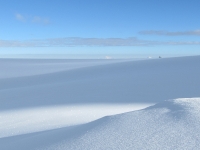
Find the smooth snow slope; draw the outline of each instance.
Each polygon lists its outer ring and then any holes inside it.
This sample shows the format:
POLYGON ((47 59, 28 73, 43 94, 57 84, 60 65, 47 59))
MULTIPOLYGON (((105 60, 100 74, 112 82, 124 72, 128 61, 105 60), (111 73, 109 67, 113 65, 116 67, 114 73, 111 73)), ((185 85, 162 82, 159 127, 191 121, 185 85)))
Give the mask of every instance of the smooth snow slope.
POLYGON ((2 88, 0 91, 0 138, 29 133, 48 130, 85 123, 95 120, 102 117, 106 115, 110 115, 117 114, 146 107, 146 104, 137 104, 139 105, 131 104, 87 104, 89 103, 82 104, 78 104, 68 103, 65 105, 60 105, 58 98, 62 96, 65 102, 68 98, 67 93, 63 93, 59 94, 59 91, 66 91, 60 86, 55 84, 57 84, 56 80, 60 81, 65 80, 64 85, 70 88, 74 88, 68 86, 67 82, 71 81, 61 73, 66 72, 82 68, 86 68, 92 66, 96 66, 126 61, 124 60, 54 60, 20 59, 0 59, 0 68, 1 72, 0 77, 0 81, 2 81, 0 85, 2 88), (44 97, 43 93, 52 96, 49 100, 44 97), (43 84, 43 79, 41 79, 41 76, 45 77, 45 80, 49 80, 47 83, 43 84), (53 73, 59 73, 63 78, 56 77, 53 73), (7 89, 6 88, 7 85, 15 86, 7 89), (50 92, 49 87, 55 90, 50 92), (39 103, 43 102, 43 105, 36 105, 39 103), (21 84, 26 85, 21 89, 21 84), (52 100, 55 103, 52 106, 52 100), (27 107, 23 105, 28 103, 27 107), (34 80, 36 76, 38 80, 34 80), (2 96, 6 93, 6 97, 2 96), (52 78, 47 77, 51 76, 52 78), (39 84, 40 86, 36 85, 39 84))
POLYGON ((73 60, 73 59, 66 60, 64 59, 0 59, 0 68, 1 72, 0 75, 0 79, 5 78, 21 77, 26 76, 30 76, 42 74, 52 73, 56 72, 69 70, 86 67, 99 65, 117 62, 119 62, 119 60, 104 60, 80 59, 73 60))
POLYGON ((0 140, 1 149, 22 149, 59 150, 106 150, 110 149, 115 150, 121 149, 122 150, 129 150, 138 149, 145 150, 149 149, 156 150, 170 150, 174 149, 179 150, 198 150, 200 146, 200 98, 190 98, 186 99, 178 99, 165 101, 145 109, 113 116, 105 117, 96 121, 80 126, 64 128, 50 131, 35 133, 13 137, 8 138, 4 138, 0 140))
MULTIPOLYGON (((37 62, 37 60, 10 60, 4 59, 0 60, 0 71, 4 73, 0 75, 0 149, 7 148, 12 145, 17 148, 22 149, 29 149, 43 146, 48 148, 52 146, 52 149, 62 146, 74 149, 73 145, 77 141, 84 144, 89 140, 89 135, 94 136, 96 133, 85 136, 86 142, 79 139, 88 132, 92 131, 108 121, 108 126, 111 127, 109 119, 114 117, 107 117, 89 124, 79 126, 67 127, 70 125, 75 125, 92 121, 104 116, 130 111, 135 109, 135 105, 145 108, 141 104, 148 105, 152 103, 160 103, 167 99, 171 99, 187 97, 200 97, 199 88, 200 90, 200 56, 173 58, 151 60, 133 61, 107 61, 87 60, 83 62, 80 60, 73 60, 62 62, 51 60, 41 60, 37 62), (19 73, 13 74, 19 69, 19 73), (113 107, 119 108, 114 110, 113 107)), ((147 128, 141 124, 132 127, 138 128, 138 131, 147 128)), ((102 132, 103 128, 94 131, 106 135, 106 132, 102 132)), ((144 116, 140 113, 137 120, 140 121, 144 116)), ((157 115, 150 112, 148 119, 157 115)), ((154 137, 153 133, 149 132, 147 138, 154 137)), ((168 124, 164 120, 161 128, 165 128, 164 124, 168 124)), ((127 135, 129 127, 128 122, 124 121, 127 125, 127 135)), ((179 111, 182 115, 182 112, 189 113, 189 111, 179 111)), ((194 120, 189 126, 195 125, 194 120)), ((162 115, 161 111, 155 111, 159 114, 162 115)), ((144 130, 142 137, 146 137, 144 130)), ((161 133, 167 133, 160 129, 161 133)), ((128 149, 128 144, 121 144, 126 146, 128 149)), ((194 119, 198 118, 198 112, 197 114, 194 119)), ((182 124, 187 126, 186 121, 182 124)), ((113 147, 118 144, 114 142, 113 147)), ((117 125, 116 121, 113 125, 117 125)), ((176 133, 176 129, 172 132, 176 133)), ((126 124, 123 124, 125 129, 126 124)))
POLYGON ((50 106, 57 105, 82 104, 93 104, 106 103, 110 104, 123 103, 155 103, 169 99, 185 97, 199 97, 200 95, 199 91, 200 87, 200 56, 196 56, 194 57, 172 58, 162 59, 122 62, 95 66, 57 72, 37 75, 4 79, 0 79, 0 110, 17 109, 32 107, 50 106))

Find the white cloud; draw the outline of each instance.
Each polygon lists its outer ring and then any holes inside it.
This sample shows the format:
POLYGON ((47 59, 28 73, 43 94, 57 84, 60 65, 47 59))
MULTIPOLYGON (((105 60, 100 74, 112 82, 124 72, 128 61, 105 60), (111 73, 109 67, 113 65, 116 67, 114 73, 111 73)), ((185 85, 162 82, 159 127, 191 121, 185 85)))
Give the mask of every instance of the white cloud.
POLYGON ((112 57, 110 56, 105 56, 105 59, 112 59, 112 57))
POLYGON ((16 12, 15 17, 18 21, 20 21, 24 22, 26 20, 24 16, 18 13, 17 14, 16 12))
POLYGON ((38 43, 35 43, 31 41, 25 41, 11 40, 0 40, 0 47, 37 47, 38 45, 38 43))
POLYGON ((108 47, 112 47, 135 46, 147 46, 168 45, 200 45, 200 41, 163 41, 165 42, 157 41, 143 40, 132 37, 133 38, 90 38, 72 37, 69 37, 65 38, 61 38, 43 39, 39 39, 23 41, 11 40, 0 40, 0 47, 52 47, 50 46, 59 47, 82 46, 86 46, 108 47))
POLYGON ((38 16, 34 16, 32 19, 33 24, 34 23, 45 24, 49 24, 50 22, 51 21, 47 18, 43 18, 38 16))
POLYGON ((143 31, 139 32, 140 34, 149 35, 153 35, 168 36, 192 36, 190 35, 196 36, 200 36, 200 30, 198 29, 199 30, 185 31, 179 31, 173 32, 167 31, 153 30, 143 31))
POLYGON ((41 24, 45 25, 50 24, 50 20, 48 18, 44 18, 39 16, 28 17, 24 17, 22 14, 18 13, 17 14, 16 12, 15 17, 18 21, 26 22, 25 21, 27 22, 41 24))

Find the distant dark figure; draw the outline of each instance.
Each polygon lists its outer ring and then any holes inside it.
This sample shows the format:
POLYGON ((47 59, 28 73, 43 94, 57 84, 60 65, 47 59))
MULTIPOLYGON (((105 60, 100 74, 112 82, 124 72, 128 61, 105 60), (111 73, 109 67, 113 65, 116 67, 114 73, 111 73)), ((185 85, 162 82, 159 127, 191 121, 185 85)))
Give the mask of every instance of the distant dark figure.
POLYGON ((159 58, 162 58, 160 55, 159 58))

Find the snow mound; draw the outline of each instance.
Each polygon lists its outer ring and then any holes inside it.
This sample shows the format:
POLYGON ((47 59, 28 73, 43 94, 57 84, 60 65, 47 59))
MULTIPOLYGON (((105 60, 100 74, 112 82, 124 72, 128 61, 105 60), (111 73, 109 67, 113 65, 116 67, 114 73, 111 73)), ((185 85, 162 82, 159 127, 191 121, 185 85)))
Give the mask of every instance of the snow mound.
POLYGON ((4 59, 0 60, 0 69, 3 72, 0 77, 0 149, 5 150, 48 149, 86 150, 105 149, 167 149, 199 149, 200 144, 200 115, 200 98, 180 99, 175 98, 190 97, 200 97, 200 56, 189 57, 173 58, 136 61, 127 61, 117 60, 115 61, 81 60, 10 60, 4 59), (155 105, 139 111, 135 111, 131 107, 135 105, 149 106, 156 103, 155 105), (112 111, 114 106, 119 106, 116 112, 112 111), (118 113, 124 113, 120 115, 108 116, 118 113), (176 99, 174 100, 162 101, 168 99, 176 99), (125 105, 129 110, 125 111, 125 105), (129 113, 123 112, 133 111, 129 113))
POLYGON ((200 98, 193 98, 189 99, 178 99, 166 101, 162 103, 159 103, 146 109, 123 114, 104 118, 96 122, 87 125, 95 124, 82 135, 69 143, 67 141, 67 144, 63 143, 63 147, 69 150, 80 149, 87 149, 87 147, 94 150, 97 149, 121 149, 125 150, 142 149, 181 149, 179 150, 188 149, 199 149, 200 145, 200 104, 200 98))
POLYGON ((165 149, 169 150, 173 149, 180 150, 188 149, 195 150, 199 149, 200 145, 200 98, 181 98, 183 99, 168 100, 142 110, 111 116, 104 117, 98 120, 79 126, 65 128, 49 131, 6 138, 1 139, 0 142, 5 143, 1 148, 10 149, 37 149, 54 150, 52 149, 61 150, 65 149, 70 150, 86 150, 90 149, 94 150, 111 149, 115 150, 116 149, 130 150, 137 149, 165 149))

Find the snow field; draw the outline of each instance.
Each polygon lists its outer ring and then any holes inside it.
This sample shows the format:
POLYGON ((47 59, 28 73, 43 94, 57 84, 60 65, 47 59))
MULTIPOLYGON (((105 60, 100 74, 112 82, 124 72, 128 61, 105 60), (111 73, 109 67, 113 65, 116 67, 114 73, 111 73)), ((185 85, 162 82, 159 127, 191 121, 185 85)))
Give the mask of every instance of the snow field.
POLYGON ((121 149, 125 150, 140 149, 190 149, 195 150, 200 147, 200 129, 199 125, 200 121, 200 95, 199 91, 200 87, 200 56, 133 61, 113 60, 115 61, 91 60, 24 60, 0 59, 0 65, 0 104, 0 147, 2 150, 27 149, 58 149, 77 150, 98 149, 121 149))

